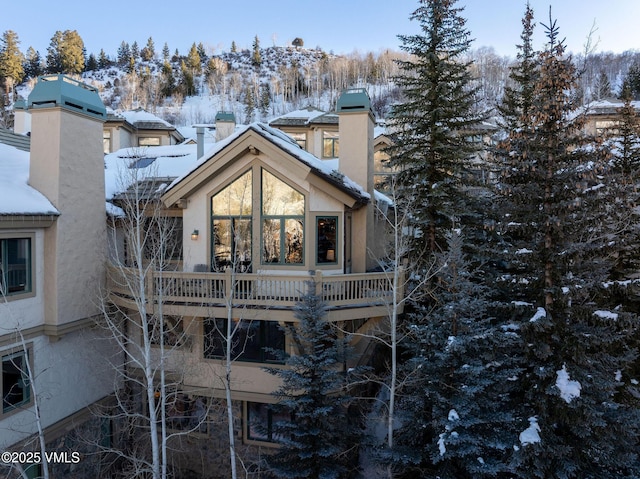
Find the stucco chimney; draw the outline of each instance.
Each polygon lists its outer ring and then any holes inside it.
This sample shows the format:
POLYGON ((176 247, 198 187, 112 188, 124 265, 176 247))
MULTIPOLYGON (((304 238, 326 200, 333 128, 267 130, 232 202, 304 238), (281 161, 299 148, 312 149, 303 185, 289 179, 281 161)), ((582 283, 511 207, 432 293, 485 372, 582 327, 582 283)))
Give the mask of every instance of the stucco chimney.
POLYGON ((25 135, 31 131, 31 123, 30 114, 27 110, 27 102, 23 99, 18 99, 14 104, 14 133, 19 134, 25 135))
POLYGON ((216 142, 220 141, 230 136, 235 131, 236 123, 235 115, 231 112, 219 111, 216 115, 215 119, 216 129, 216 142))
POLYGON ((366 231, 366 235, 353 235, 353 272, 363 272, 375 265, 369 254, 369 249, 373 246, 374 234, 374 191, 373 170, 374 166, 373 143, 373 136, 375 119, 372 112, 370 98, 364 88, 344 90, 337 102, 336 110, 339 117, 339 170, 366 190, 372 198, 368 206, 354 212, 353 219, 353 231, 366 231))
POLYGON ((86 318, 98 314, 98 293, 104 277, 104 264, 106 256, 106 226, 103 139, 103 124, 106 118, 106 110, 95 88, 63 75, 52 75, 39 78, 28 100, 32 126, 29 183, 45 195, 61 213, 55 224, 45 230, 44 276, 45 330, 86 318))

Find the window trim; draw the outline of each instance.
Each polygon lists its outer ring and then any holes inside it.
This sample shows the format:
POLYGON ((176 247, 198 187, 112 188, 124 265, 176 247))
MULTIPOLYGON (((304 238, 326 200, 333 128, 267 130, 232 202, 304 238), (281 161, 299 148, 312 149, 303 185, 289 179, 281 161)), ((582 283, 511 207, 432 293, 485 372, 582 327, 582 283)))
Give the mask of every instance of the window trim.
MULTIPOLYGON (((30 263, 28 267, 29 281, 30 282, 28 290, 11 293, 5 293, 3 298, 9 301, 23 299, 37 296, 36 295, 36 278, 35 259, 36 249, 35 245, 36 241, 36 236, 34 232, 27 233, 4 233, 0 234, 0 242, 9 239, 27 239, 30 241, 29 254, 29 261, 30 263)), ((2 262, 2 258, 0 258, 0 265, 2 262)))
POLYGON ((243 442, 246 444, 250 444, 261 445, 276 448, 282 447, 283 444, 273 439, 273 412, 271 408, 276 403, 269 403, 257 401, 243 401, 243 442), (256 438, 250 436, 250 423, 251 419, 250 404, 266 405, 268 409, 267 424, 267 433, 268 439, 256 438))
MULTIPOLYGON (((33 397, 28 375, 28 371, 21 371, 23 375, 23 382, 26 378, 27 384, 25 385, 27 398, 18 403, 12 405, 5 410, 4 400, 5 394, 3 385, 4 383, 3 377, 0 383, 0 395, 2 399, 2 406, 0 409, 0 418, 4 418, 22 411, 31 406, 33 402, 33 397)), ((5 359, 10 360, 15 357, 21 356, 27 360, 32 373, 34 368, 33 357, 33 349, 30 343, 24 348, 20 346, 0 352, 0 361, 2 369, 0 371, 0 375, 4 375, 4 365, 5 359)))
POLYGON ((339 154, 339 132, 330 131, 324 130, 322 136, 322 158, 338 158, 339 154), (330 144, 331 155, 326 155, 326 145, 330 144))
MULTIPOLYGON (((229 220, 232 233, 235 221, 249 221, 249 249, 250 257, 248 263, 241 261, 239 265, 241 272, 251 272, 253 263, 254 253, 254 213, 255 206, 254 202, 255 194, 255 173, 254 168, 250 166, 249 168, 242 170, 239 174, 235 175, 211 193, 208 197, 209 219, 209 240, 208 244, 209 252, 209 267, 211 271, 222 271, 217 269, 217 263, 215 260, 215 244, 216 238, 214 225, 216 221, 229 220), (214 213, 214 207, 213 202, 215 197, 235 182, 241 179, 246 174, 250 175, 250 183, 248 189, 251 195, 250 202, 250 214, 246 215, 241 213, 234 215, 218 215, 214 213)), ((235 235, 231 236, 231 246, 232 264, 237 248, 237 244, 235 240, 235 235)))
MULTIPOLYGON (((227 327, 227 319, 220 317, 209 317, 202 320, 202 356, 204 360, 225 360, 224 352, 227 327), (220 331, 221 335, 225 335, 225 338, 217 338, 207 339, 208 334, 206 322, 219 322, 219 325, 213 327, 212 331, 220 331), (207 341, 220 343, 223 350, 221 354, 207 353, 207 341)), ((281 326, 279 321, 259 320, 247 320, 237 319, 246 323, 259 322, 257 333, 259 344, 259 359, 243 357, 244 351, 234 354, 232 349, 232 360, 243 364, 270 365, 281 365, 285 363, 285 359, 275 359, 267 357, 271 354, 264 350, 275 345, 268 343, 268 332, 267 327, 272 325, 277 328, 281 326)), ((287 347, 287 333, 282 329, 282 353, 286 353, 287 347)), ((239 338, 234 334, 234 338, 239 338)))
POLYGON ((316 214, 314 217, 315 230, 314 241, 315 245, 314 254, 314 261, 317 267, 336 266, 340 265, 340 256, 341 252, 340 241, 341 236, 340 233, 340 216, 337 214, 332 214, 316 214), (322 219, 335 219, 335 232, 334 261, 320 262, 318 261, 319 245, 319 221, 322 219))

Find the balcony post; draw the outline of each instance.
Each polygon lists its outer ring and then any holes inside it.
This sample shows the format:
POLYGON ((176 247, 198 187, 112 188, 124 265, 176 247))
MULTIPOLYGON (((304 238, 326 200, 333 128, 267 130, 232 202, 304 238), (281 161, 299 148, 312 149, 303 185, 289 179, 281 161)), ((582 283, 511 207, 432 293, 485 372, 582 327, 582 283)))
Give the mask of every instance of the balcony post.
POLYGON ((225 296, 228 302, 234 299, 232 295, 233 293, 233 287, 232 280, 233 282, 232 267, 227 267, 224 272, 225 278, 224 280, 225 296))
POLYGON ((315 294, 320 297, 322 297, 323 289, 323 277, 322 270, 317 270, 316 269, 314 278, 315 284, 315 294))

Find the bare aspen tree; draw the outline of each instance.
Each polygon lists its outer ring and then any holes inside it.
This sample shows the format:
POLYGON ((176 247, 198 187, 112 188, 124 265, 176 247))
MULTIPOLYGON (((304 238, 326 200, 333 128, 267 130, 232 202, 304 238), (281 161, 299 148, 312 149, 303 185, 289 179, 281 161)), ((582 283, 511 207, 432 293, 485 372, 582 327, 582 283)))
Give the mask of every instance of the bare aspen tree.
POLYGON ((154 479, 163 479, 169 476, 168 464, 169 442, 172 437, 187 434, 199 427, 204 418, 198 418, 198 423, 179 431, 171 430, 168 409, 176 407, 181 399, 180 384, 185 365, 177 366, 180 346, 189 341, 189 335, 181 319, 172 324, 164 310, 165 295, 175 293, 176 284, 166 273, 176 268, 173 258, 179 255, 181 231, 176 219, 169 216, 163 211, 159 196, 166 184, 162 179, 145 175, 137 162, 145 158, 144 152, 133 152, 132 163, 121 179, 121 192, 117 202, 122 211, 112 224, 110 280, 110 290, 102 300, 102 317, 99 324, 106 327, 117 344, 120 355, 109 359, 117 374, 115 419, 131 428, 125 431, 131 447, 112 451, 129 464, 131 477, 151 475, 154 479), (134 399, 135 392, 131 389, 140 388, 146 404, 146 412, 134 399), (146 457, 138 440, 145 437, 150 447, 150 456, 146 457), (119 295, 127 300, 124 307, 107 295, 119 295))

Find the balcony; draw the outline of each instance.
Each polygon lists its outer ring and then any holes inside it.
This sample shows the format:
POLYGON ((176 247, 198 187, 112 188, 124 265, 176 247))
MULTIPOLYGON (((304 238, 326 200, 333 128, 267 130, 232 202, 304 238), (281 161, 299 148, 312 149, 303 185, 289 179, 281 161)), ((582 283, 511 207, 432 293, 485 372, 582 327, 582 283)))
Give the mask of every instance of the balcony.
MULTIPOLYGON (((207 273, 145 270, 143 278, 139 269, 108 266, 108 286, 111 300, 121 306, 134 308, 136 299, 143 298, 148 314, 154 314, 162 304, 164 314, 198 317, 226 317, 228 308, 232 308, 233 317, 246 319, 294 321, 293 308, 307 289, 307 282, 313 281, 316 293, 326 302, 328 308, 327 321, 339 321, 389 316, 393 302, 392 273, 381 272, 352 274, 324 275, 319 270, 313 275, 308 273, 295 275, 256 274, 240 273, 207 273)), ((402 298, 405 273, 400 269, 398 298, 402 298)), ((403 312, 401 304, 397 313, 403 312)))

